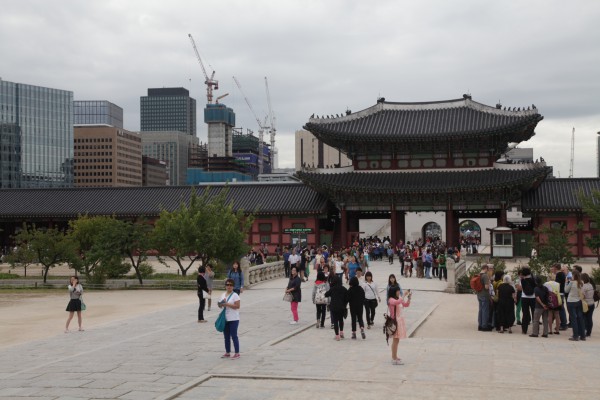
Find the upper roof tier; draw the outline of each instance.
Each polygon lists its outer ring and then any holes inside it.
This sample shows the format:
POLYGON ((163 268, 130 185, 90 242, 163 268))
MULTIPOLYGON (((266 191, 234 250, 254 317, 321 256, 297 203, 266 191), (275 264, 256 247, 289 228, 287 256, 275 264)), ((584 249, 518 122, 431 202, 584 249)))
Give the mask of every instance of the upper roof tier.
POLYGON ((349 140, 395 142, 438 139, 443 140, 474 137, 484 135, 502 135, 509 142, 519 142, 527 140, 533 136, 535 127, 543 118, 535 106, 511 109, 503 108, 499 105, 493 107, 476 102, 467 94, 460 99, 432 102, 405 103, 387 102, 382 98, 373 106, 359 112, 338 116, 316 117, 312 116, 304 127, 326 143, 335 146, 336 141, 345 141, 349 140))

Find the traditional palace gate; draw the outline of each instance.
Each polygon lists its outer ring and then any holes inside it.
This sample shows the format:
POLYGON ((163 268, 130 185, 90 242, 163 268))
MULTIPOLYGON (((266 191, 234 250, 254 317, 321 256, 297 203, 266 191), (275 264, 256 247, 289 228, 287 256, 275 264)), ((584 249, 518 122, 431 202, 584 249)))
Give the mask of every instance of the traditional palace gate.
POLYGON ((315 170, 307 167, 297 174, 302 181, 328 197, 339 210, 339 219, 334 236, 334 245, 346 245, 351 239, 351 232, 358 232, 358 220, 362 217, 379 213, 390 218, 392 241, 405 240, 405 212, 432 211, 445 213, 446 231, 445 242, 456 246, 459 239, 459 218, 496 218, 499 226, 507 226, 506 209, 519 203, 523 193, 543 181, 552 170, 543 162, 518 164, 505 160, 499 162, 509 148, 509 143, 518 143, 530 139, 538 122, 543 118, 535 108, 512 111, 475 102, 466 94, 462 99, 438 102, 416 103, 394 103, 379 99, 376 105, 362 111, 335 117, 311 117, 304 128, 313 133, 317 139, 344 152, 352 161, 352 167, 315 170))

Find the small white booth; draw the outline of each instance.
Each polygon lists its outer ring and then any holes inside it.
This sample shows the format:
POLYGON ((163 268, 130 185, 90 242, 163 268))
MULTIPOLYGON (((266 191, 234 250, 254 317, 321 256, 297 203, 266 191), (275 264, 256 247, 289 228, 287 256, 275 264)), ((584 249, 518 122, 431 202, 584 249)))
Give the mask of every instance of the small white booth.
POLYGON ((492 257, 505 258, 513 258, 513 229, 506 227, 494 227, 496 228, 486 229, 490 232, 491 254, 492 257))

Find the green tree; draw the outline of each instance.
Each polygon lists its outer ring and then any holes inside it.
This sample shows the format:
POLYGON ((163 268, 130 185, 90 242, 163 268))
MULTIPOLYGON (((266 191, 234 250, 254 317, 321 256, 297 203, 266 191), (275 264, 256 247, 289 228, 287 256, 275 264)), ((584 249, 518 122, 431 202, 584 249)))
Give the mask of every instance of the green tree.
POLYGON ((129 268, 123 267, 121 247, 124 227, 124 223, 111 216, 89 216, 85 215, 69 222, 70 230, 70 236, 76 245, 79 256, 75 268, 86 276, 87 282, 102 283, 107 277, 118 277, 128 272, 129 268))
POLYGON ((54 228, 44 229, 38 229, 34 226, 30 226, 24 225, 22 230, 14 236, 15 241, 18 247, 28 247, 31 252, 35 255, 35 259, 42 265, 43 271, 43 280, 46 284, 49 269, 54 267, 60 264, 67 263, 71 264, 76 256, 75 245, 64 232, 54 228))
POLYGON ((119 227, 111 231, 109 235, 115 235, 113 238, 107 237, 111 243, 119 249, 120 254, 128 259, 135 272, 140 284, 143 284, 143 275, 141 270, 148 257, 148 253, 152 246, 151 236, 153 228, 144 218, 136 222, 126 221, 118 221, 119 227))
POLYGON ((227 201, 227 189, 222 190, 212 198, 208 187, 200 197, 192 190, 189 206, 182 202, 179 208, 171 212, 166 210, 162 211, 160 217, 156 222, 153 234, 154 247, 159 253, 159 261, 166 265, 165 257, 174 261, 184 277, 195 262, 201 260, 205 266, 210 259, 219 259, 229 263, 246 252, 249 248, 244 242, 253 220, 253 216, 245 216, 242 210, 233 211, 233 204, 227 201))
POLYGON ((560 228, 544 227, 537 229, 533 241, 532 245, 537 251, 537 257, 530 259, 529 266, 534 274, 547 276, 550 272, 550 268, 554 263, 573 264, 575 260, 570 250, 571 246, 569 239, 573 236, 573 232, 567 231, 566 227, 562 226, 560 228))
MULTIPOLYGON (((578 199, 582 206, 584 213, 589 216, 596 225, 596 227, 600 227, 600 191, 596 190, 592 191, 591 195, 587 196, 584 193, 582 189, 578 194, 578 199)), ((590 237, 586 237, 585 241, 587 247, 591 249, 596 254, 598 263, 600 266, 600 236, 597 234, 590 237)))
POLYGON ((5 261, 11 265, 11 268, 24 268, 24 276, 27 277, 27 269, 30 265, 35 264, 36 259, 36 255, 31 248, 31 247, 26 244, 21 246, 17 246, 16 249, 11 251, 6 257, 5 261))

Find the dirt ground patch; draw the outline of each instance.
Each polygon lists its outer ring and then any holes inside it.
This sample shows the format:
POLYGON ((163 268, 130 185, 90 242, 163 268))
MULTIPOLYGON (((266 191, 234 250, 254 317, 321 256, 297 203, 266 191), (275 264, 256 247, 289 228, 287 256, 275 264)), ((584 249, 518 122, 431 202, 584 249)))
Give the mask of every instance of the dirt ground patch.
MULTIPOLYGON (((64 292, 55 291, 45 291, 41 292, 33 290, 11 291, 4 292, 0 289, 0 348, 6 347, 57 334, 63 334, 65 322, 68 314, 65 310, 68 302, 68 296, 66 288, 64 292)), ((139 290, 113 291, 84 292, 84 298, 88 309, 83 312, 83 329, 92 329, 101 325, 145 314, 189 304, 191 306, 197 304, 198 299, 195 291, 139 290)), ((77 329, 76 316, 69 327, 77 329)))

